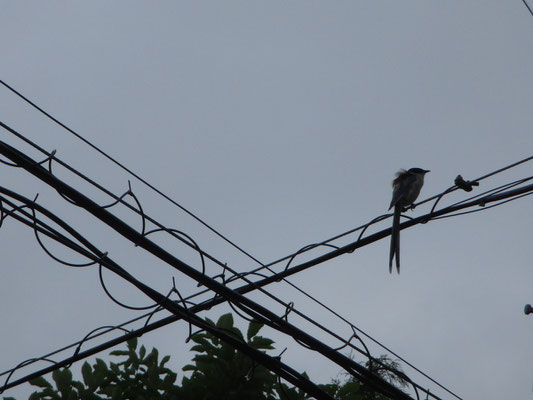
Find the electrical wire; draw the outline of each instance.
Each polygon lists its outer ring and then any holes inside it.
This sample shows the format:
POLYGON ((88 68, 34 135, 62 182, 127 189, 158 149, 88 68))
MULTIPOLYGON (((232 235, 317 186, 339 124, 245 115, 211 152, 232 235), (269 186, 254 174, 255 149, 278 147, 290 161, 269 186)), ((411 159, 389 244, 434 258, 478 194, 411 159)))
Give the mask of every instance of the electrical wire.
MULTIPOLYGON (((257 273, 263 269, 268 269, 272 272, 269 267, 288 258, 289 256, 280 259, 268 264, 264 264, 236 245, 189 211, 157 189, 152 185, 134 173, 129 169, 118 162, 101 149, 94 145, 70 128, 45 111, 4 81, 0 80, 0 83, 13 93, 40 112, 87 144, 146 185, 172 203, 177 206, 207 227, 222 238, 256 262, 262 266, 257 269, 249 272, 250 274, 257 273)), ((530 160, 533 159, 532 156, 485 175, 475 180, 477 182, 508 169, 530 160)), ((320 243, 324 244, 354 232, 363 227, 359 227, 344 233, 320 243)), ((437 198, 439 195, 428 198, 416 205, 419 205, 437 198)), ((459 187, 452 187, 449 192, 456 190, 459 187)), ((530 11, 528 4, 524 2, 530 11)), ((287 282, 291 285, 296 286, 289 282, 287 282)), ((294 257, 296 253, 291 256, 294 257)))
MULTIPOLYGON (((504 194, 501 194, 500 197, 503 197, 504 195, 504 194)), ((520 189, 521 192, 523 189, 520 189)), ((505 194, 506 197, 508 195, 506 194, 505 194)), ((516 193, 516 190, 515 191, 516 193)))
MULTIPOLYGON (((104 254, 94 248, 84 239, 71 228, 45 209, 14 193, 4 188, 0 188, 1 192, 8 194, 20 201, 24 201, 25 206, 38 209, 39 212, 43 213, 57 223, 61 223, 61 227, 71 234, 75 236, 78 241, 82 242, 85 246, 89 247, 91 251, 96 253, 95 261, 105 264, 110 262, 109 258, 104 254)), ((85 251, 78 246, 71 243, 54 230, 47 227, 44 223, 39 222, 39 230, 55 240, 59 238, 61 243, 83 254, 87 257, 92 258, 92 254, 85 251), (40 228, 42 226, 46 227, 47 229, 40 228)), ((35 221, 35 222, 22 220, 17 215, 10 212, 13 217, 31 227, 35 228, 37 220, 28 213, 25 213, 26 216, 35 221)), ((12 203, 5 199, 1 199, 14 209, 22 211, 20 207, 17 207, 12 203)), ((20 380, 5 386, 5 388, 11 387, 18 383, 20 380)), ((48 367, 46 370, 47 372, 55 367, 48 367)), ((111 265, 113 271, 118 267, 111 265)), ((58 369, 59 365, 64 365, 64 361, 56 366, 58 369)), ((181 315, 176 315, 177 317, 181 318, 181 315)), ((189 311, 194 312, 191 308, 189 311)))
POLYGON ((533 16, 533 12, 532 10, 526 1, 527 0, 522 0, 524 4, 528 10, 531 15, 532 16, 533 16))
MULTIPOLYGON (((140 214, 139 210, 123 200, 123 196, 117 196, 86 176, 62 161, 54 154, 48 152, 15 130, 1 122, 0 125, 18 138, 22 140, 48 157, 52 159, 68 170, 105 193, 115 199, 116 202, 120 202, 128 207, 133 211, 140 214)), ((254 283, 246 278, 250 273, 237 274, 237 273, 215 258, 203 251, 202 249, 197 248, 195 249, 222 267, 228 270, 238 279, 244 280, 248 285, 254 283)), ((327 332, 326 328, 296 309, 294 309, 294 312, 312 324, 327 332)), ((264 294, 286 307, 288 305, 259 286, 258 287, 264 294)), ((162 229, 168 231, 168 229, 145 214, 143 216, 162 229)), ((289 284, 314 301, 313 297, 306 293, 290 282, 285 279, 284 280, 289 284)), ((198 295, 208 292, 206 289, 186 298, 188 300, 198 295)), ((348 233, 344 233, 328 240, 331 241, 348 233)), ((267 268, 272 274, 276 274, 271 268, 267 268)), ((361 350, 353 346, 354 349, 363 354, 361 350)), ((187 241, 186 244, 190 245, 187 241)), ((168 232, 172 234, 173 232, 168 232)), ((269 264, 273 265, 274 263, 269 264)))
MULTIPOLYGON (((517 193, 520 192, 524 190, 522 187, 520 190, 516 190, 512 191, 517 193)), ((506 196, 508 196, 508 194, 502 194, 504 193, 500 194, 501 199, 502 198, 506 196)))
MULTIPOLYGON (((298 288, 302 293, 306 294, 309 298, 311 298, 313 297, 309 295, 300 289, 298 288)), ((508 168, 510 168, 510 166, 507 167, 495 172, 500 172, 508 168)), ((518 162, 511 166, 517 165, 522 162, 518 162)), ((485 177, 495 174, 493 173, 486 175, 485 177)), ((297 288, 294 284, 293 286, 289 281, 288 283, 290 284, 294 287, 297 288)), ((337 235, 336 238, 337 238, 343 235, 337 235)), ((240 274, 236 276, 240 278, 241 278, 240 274)), ((354 230, 349 231, 352 232, 356 230, 354 230)), ((272 270, 269 271, 273 272, 272 270)), ((522 163, 524 161, 523 159, 522 163)), ((320 304, 319 301, 318 303, 320 304)))
POLYGON ((5 143, 0 142, 0 153, 55 189, 122 235, 166 263, 220 295, 257 320, 292 337, 319 352, 351 373, 355 371, 362 375, 364 381, 375 389, 385 394, 393 393, 397 398, 409 398, 406 394, 381 378, 371 373, 347 357, 335 351, 325 344, 289 323, 261 305, 239 294, 196 270, 163 249, 156 244, 140 234, 128 225, 105 209, 103 209, 91 200, 47 171, 32 159, 5 143))
MULTIPOLYGON (((48 153, 43 149, 38 146, 22 135, 1 122, 0 125, 16 136, 40 151, 44 154, 58 162, 63 166, 67 168, 78 176, 82 178, 116 199, 116 202, 120 202, 128 206, 136 212, 140 213, 140 211, 126 203, 122 199, 123 196, 118 197, 85 176, 64 163, 51 153, 48 153)), ((197 246, 195 249, 201 253, 199 254, 204 254, 219 265, 233 274, 233 277, 237 277, 249 284, 253 284, 253 282, 247 279, 246 274, 239 274, 223 263, 206 253, 197 246)), ((326 328, 304 314, 295 309, 292 310, 312 324, 327 332, 327 328, 326 328)), ((261 292, 282 305, 287 308, 288 304, 260 287, 257 287, 261 292)), ((149 217, 145 214, 142 215, 159 226, 162 230, 171 231, 149 217)), ((125 305, 123 304, 114 299, 112 300, 123 307, 125 305)), ((361 349, 353 348, 362 353, 361 349)), ((206 290, 199 293, 204 293, 209 290, 206 290)), ((269 269, 273 274, 274 270, 269 269)))
MULTIPOLYGON (((301 292, 306 294, 307 295, 311 298, 313 297, 311 296, 310 296, 306 293, 300 290, 301 292)), ((294 285, 290 284, 293 286, 296 286, 294 285)), ((336 236, 338 237, 341 235, 336 236)), ((503 170, 506 168, 502 169, 503 170)), ((352 231, 354 231, 353 229, 352 231)), ((290 283, 289 281, 288 283, 290 283)), ((240 279, 240 276, 239 277, 240 279)))
POLYGON ((248 252, 244 250, 217 230, 208 224, 199 217, 177 202, 134 172, 123 164, 119 162, 101 149, 66 125, 61 122, 50 114, 40 107, 2 80, 0 80, 0 83, 9 90, 37 110, 54 122, 69 132, 83 142, 112 162, 162 197, 180 209, 200 223, 236 249, 258 264, 263 265, 260 261, 248 252))
MULTIPOLYGON (((31 206, 37 208, 44 213, 69 233, 86 246, 87 250, 74 243, 53 229, 47 230, 39 226, 38 230, 55 240, 97 262, 133 285, 174 315, 212 334, 263 365, 276 374, 317 399, 334 400, 306 377, 274 357, 269 356, 265 353, 256 349, 232 334, 210 324, 189 311, 186 307, 181 306, 139 281, 108 257, 106 253, 101 252, 65 223, 43 208, 38 207, 35 203, 31 206)), ((36 230, 37 218, 31 218, 34 222, 24 220, 11 212, 11 216, 36 230)), ((22 199, 29 205, 28 199, 22 199)), ((57 364, 48 368, 57 368, 57 364)), ((21 196, 16 196, 21 200, 21 196)))
MULTIPOLYGON (((513 192, 517 194, 520 194, 518 193, 522 192, 527 189, 528 190, 532 190, 531 184, 529 188, 524 188, 516 189, 511 192, 513 192)), ((498 196, 501 198, 504 198, 509 196, 509 194, 507 193, 502 193, 498 196)), ((477 204, 480 202, 476 203, 477 204)))
MULTIPOLYGON (((500 172, 517 165, 523 162, 530 160, 532 158, 528 158, 528 159, 523 160, 509 166, 503 168, 499 170, 495 171, 480 178, 478 180, 484 179, 497 173, 500 172)), ((289 282, 286 282, 310 298, 312 299, 314 298, 304 291, 300 289, 295 285, 289 282)), ((339 235, 335 237, 324 242, 324 243, 341 237, 347 233, 339 235)), ((358 228, 348 231, 348 233, 353 233, 358 228)), ((274 273, 275 272, 266 266, 265 265, 270 272, 274 273)), ((235 275, 240 279, 243 277, 239 275, 235 275)), ((320 302, 317 303, 320 304, 320 302)), ((477 211, 479 210, 474 210, 477 211)), ((471 212, 473 211, 468 211, 471 212)))

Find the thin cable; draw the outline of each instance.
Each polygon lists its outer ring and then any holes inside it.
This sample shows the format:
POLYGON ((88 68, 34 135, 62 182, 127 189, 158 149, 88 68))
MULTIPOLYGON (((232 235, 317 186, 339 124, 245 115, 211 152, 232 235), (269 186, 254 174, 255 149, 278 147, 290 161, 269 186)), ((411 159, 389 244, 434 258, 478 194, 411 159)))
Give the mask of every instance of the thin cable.
MULTIPOLYGON (((271 272, 273 272, 272 270, 271 272)), ((269 270, 270 270, 270 269, 269 268, 269 270)), ((289 283, 290 283, 290 282, 289 281, 289 283)), ((293 286, 294 286, 294 285, 293 284, 293 286)), ((364 332, 363 331, 363 333, 364 333, 364 332)))
POLYGON ((460 400, 462 400, 462 398, 419 369, 376 339, 371 336, 338 313, 317 299, 307 293, 286 279, 284 281, 310 299, 352 327, 386 351, 393 355, 397 358, 429 380, 453 396, 460 400))
MULTIPOLYGON (((57 217, 52 214, 54 222, 61 222, 62 227, 74 235, 88 247, 88 251, 80 247, 66 238, 62 244, 72 248, 90 258, 94 257, 104 267, 133 285, 150 298, 176 316, 212 334, 253 359, 258 361, 274 373, 283 378, 307 393, 314 396, 318 399, 333 400, 330 396, 304 376, 274 357, 268 355, 229 333, 223 330, 211 325, 187 309, 138 280, 117 264, 91 244, 73 229, 57 217)), ((22 221, 31 228, 35 228, 35 223, 31 221, 22 221)), ((56 233, 52 232, 51 238, 57 241, 56 233)), ((57 367, 57 363, 52 368, 57 367)), ((34 207, 38 206, 34 203, 34 207)), ((43 211, 42 207, 38 207, 43 211)))
MULTIPOLYGON (((472 182, 478 182, 509 169, 517 166, 526 162, 533 160, 533 156, 531 156, 526 158, 489 173, 476 179, 472 180, 472 182)), ((414 206, 416 207, 420 205, 438 198, 444 194, 442 192, 441 194, 435 195, 417 203, 414 206)), ((447 194, 459 189, 460 188, 455 185, 443 192, 447 194)))
MULTIPOLYGON (((163 194, 161 192, 160 194, 158 190, 154 188, 149 184, 127 169, 108 156, 99 149, 94 146, 81 137, 80 138, 80 139, 86 142, 92 147, 94 148, 110 159, 121 167, 150 187, 161 195, 165 197, 167 197, 163 194)), ((56 120, 52 117, 47 114, 42 110, 39 110, 44 113, 51 118, 57 123, 61 125, 66 129, 70 131, 71 131, 68 127, 64 126, 60 122, 56 120)), ((294 287, 306 294, 308 297, 309 295, 298 288, 294 285, 292 283, 288 282, 290 284, 294 287)), ((496 172, 495 173, 503 171, 505 169, 509 168, 511 167, 507 167, 496 172)), ((207 227, 213 230, 213 229, 204 223, 207 227)), ((78 136, 75 132, 71 132, 77 136, 78 136)), ((179 204, 175 204, 181 208, 182 208, 179 204)), ((491 174, 484 176, 487 177, 493 174, 491 174)), ((227 239, 220 235, 220 234, 218 235, 227 240, 227 239)), ((272 272, 273 272, 269 267, 268 269, 272 272)), ((520 163, 521 162, 514 164, 516 165, 520 163)), ((196 218, 195 216, 191 214, 192 216, 196 218)), ((365 333, 361 331, 362 333, 366 335, 365 333)), ((238 249, 242 251, 242 250, 237 247, 238 249)), ((187 212, 189 211, 185 210, 183 210, 187 212)), ((219 233, 215 231, 215 233, 217 233, 218 234, 219 233)), ((243 253, 245 253, 246 254, 247 253, 243 251, 243 253)), ((29 102, 29 100, 25 99, 26 100, 29 102)), ((171 199, 168 200, 172 201, 171 199)), ((202 222, 203 224, 203 221, 199 221, 202 222)), ((253 259, 256 261, 258 260, 253 259)), ((394 354, 393 352, 390 353, 394 354)), ((342 235, 337 236, 338 237, 342 235)), ((33 105, 31 102, 30 103, 33 105)), ((34 105, 37 108, 36 106, 34 105)))
MULTIPOLYGON (((217 231, 191 212, 133 172, 87 140, 70 128, 55 118, 1 79, 0 83, 19 97, 56 123, 71 133, 124 170, 173 204, 181 209, 213 232, 235 248, 260 265, 264 268, 268 266, 283 260, 281 259, 266 265, 257 259, 217 231)), ((479 181, 532 159, 532 156, 486 175, 475 180, 479 181)), ((436 195, 420 202, 415 205, 419 205, 437 198, 440 195, 436 195)), ((352 230, 328 240, 330 241, 339 238, 356 230, 352 230)), ((531 9, 525 0, 522 1, 531 13, 531 9)), ((449 191, 454 191, 458 189, 456 186, 449 191)))
MULTIPOLYGON (((499 171, 510 168, 511 166, 509 166, 500 170, 499 171)), ((298 289, 304 293, 308 296, 310 296, 299 288, 298 289)), ((296 286, 289 282, 287 283, 291 284, 294 288, 296 286)), ((238 278, 242 278, 242 276, 243 275, 239 274, 241 276, 237 276, 238 278)), ((334 238, 337 238, 343 235, 338 235, 334 238)), ((270 272, 275 273, 269 267, 270 272)), ((488 175, 486 176, 492 175, 497 172, 495 172, 488 175)), ((318 326, 324 330, 324 328, 319 325, 316 326, 318 326)), ((520 163, 521 162, 511 165, 516 165, 520 163)), ((278 299, 276 300, 280 301, 283 304, 285 304, 278 299)), ((349 231, 352 232, 356 230, 354 230, 349 231)), ((250 281, 246 280, 244 281, 248 281, 248 282, 250 281)), ((353 326, 356 328, 358 327, 353 326)), ((313 296, 309 297, 312 298, 312 297, 313 296)), ((304 318, 306 317, 304 316, 303 316, 304 318)), ((332 333, 330 332, 329 332, 330 334, 332 333)), ((331 238, 330 240, 332 240, 331 238)), ((363 331, 362 333, 364 333, 363 331)), ((388 351, 390 351, 389 349, 388 351)))
POLYGON ((51 160, 53 160, 66 169, 112 198, 118 203, 122 204, 145 219, 149 221, 180 241, 222 267, 224 267, 223 263, 201 249, 199 249, 193 244, 182 237, 173 230, 166 227, 156 220, 124 200, 124 195, 118 196, 107 189, 95 181, 74 168, 56 156, 54 150, 50 153, 37 144, 4 123, 0 120, 0 126, 21 140, 47 156, 51 160))
POLYGON ((533 12, 532 10, 526 1, 527 0, 522 0, 524 4, 528 10, 531 15, 533 16, 533 12))
POLYGON ((2 80, 0 80, 0 83, 12 92, 25 101, 37 110, 63 128, 72 134, 92 148, 135 178, 186 213, 199 222, 233 247, 260 265, 263 265, 263 263, 222 234, 193 213, 181 205, 131 170, 116 160, 98 147, 64 124, 47 112, 2 80))
MULTIPOLYGON (((338 353, 333 354, 330 348, 292 325, 285 322, 274 314, 255 303, 243 298, 247 304, 244 305, 244 310, 260 321, 277 321, 273 327, 294 337, 297 341, 302 340, 316 345, 311 347, 337 363, 344 360, 347 365, 339 364, 349 371, 353 369, 362 374, 361 379, 385 394, 400 398, 410 398, 410 397, 382 379, 370 373, 364 368, 353 361, 338 353), (270 315, 265 319, 263 314, 270 315), (290 330, 284 329, 283 325, 290 330), (324 349, 319 349, 317 345, 324 349)), ((94 253, 99 261, 99 263, 130 282, 167 309, 172 312, 178 311, 177 315, 198 326, 200 322, 189 310, 180 308, 166 297, 162 296, 135 279, 103 253, 94 246, 59 218, 34 202, 26 199, 25 203, 33 207, 60 225, 88 248, 90 252, 94 253)), ((221 295, 229 294, 227 301, 230 297, 234 297, 231 293, 237 294, 227 290, 221 286, 217 288, 223 289, 221 295)), ((195 275, 207 284, 209 279, 198 275, 191 269, 193 273, 191 277, 195 275)), ((69 196, 73 201, 77 201, 73 191, 69 196)), ((244 352, 248 354, 251 349, 243 348, 244 352)), ((91 254, 81 249, 89 258, 91 254)), ((15 196, 22 199, 20 195, 15 196)), ((104 209, 100 211, 107 213, 104 209)), ((32 226, 31 222, 27 224, 32 226)), ((203 329, 209 330, 202 326, 203 329)), ((293 381, 290 382, 296 385, 293 381)))
MULTIPOLYGON (((307 316, 294 308, 294 312, 301 317, 337 339, 342 341, 342 338, 307 316)), ((6 126, 0 122, 0 124, 18 137, 35 147, 43 153, 48 155, 48 153, 17 132, 6 126)), ((230 268, 224 265, 216 259, 213 259, 216 263, 232 272, 237 278, 241 279, 250 284, 254 284, 244 276, 248 274, 238 274, 230 268)), ((78 175, 82 177, 100 189, 109 194, 109 192, 94 182, 89 180, 89 179, 67 165, 65 165, 56 158, 53 158, 78 175)), ((261 288, 256 286, 255 288, 260 290, 264 294, 286 307, 287 307, 287 303, 261 288)), ((352 345, 350 346, 364 355, 364 352, 360 349, 352 345)), ((119 197, 113 196, 119 201, 121 201, 119 197)), ((269 267, 270 273, 275 273, 270 269, 269 267)), ((134 209, 137 213, 138 210, 134 209)))
MULTIPOLYGON (((526 188, 522 188, 511 191, 510 192, 516 193, 520 193, 527 189, 527 190, 531 190, 531 184, 530 186, 526 188)), ((491 197, 506 198, 504 197, 509 195, 509 193, 504 193, 506 194, 501 194, 497 196, 489 196, 491 197)), ((483 202, 487 202, 487 199, 484 199, 483 202)), ((489 198, 488 201, 491 201, 489 198)), ((470 206, 473 205, 472 203, 470 206)), ((440 211, 441 213, 443 212, 441 211, 440 211)), ((457 206, 456 208, 458 208, 457 206)))
MULTIPOLYGON (((485 176, 486 177, 487 177, 496 173, 512 167, 513 166, 515 166, 527 160, 527 159, 522 161, 511 165, 507 167, 501 169, 485 176)), ((298 288, 298 289, 304 293, 308 296, 310 296, 309 295, 298 288)), ((287 283, 291 284, 294 288, 296 286, 289 282, 287 283)), ((275 273, 269 267, 270 272, 275 273)), ((337 235, 335 238, 342 236, 343 235, 337 235)), ((352 230, 348 232, 352 232, 356 230, 352 230)), ((239 276, 237 277, 239 278, 243 277, 241 276, 243 275, 239 276)), ((329 239, 332 240, 334 239, 329 239)), ((364 333, 363 331, 362 333, 364 333)))
MULTIPOLYGON (((313 249, 320 245, 326 244, 360 230, 366 229, 369 225, 368 223, 352 229, 320 242, 314 247, 310 247, 304 251, 298 251, 270 262, 251 271, 248 273, 257 273, 280 262, 290 259, 305 252, 313 249)), ((531 156, 503 167, 473 180, 473 182, 478 182, 509 169, 529 161, 533 160, 533 156, 531 156)), ((442 195, 442 193, 430 197, 415 204, 417 206, 438 198, 442 195)), ((447 194, 459 189, 456 185, 445 191, 447 194)), ((378 217, 371 222, 378 222, 383 219, 378 217)), ((454 206, 464 202, 463 201, 450 205, 454 206)), ((475 195, 472 199, 476 197, 475 195)))

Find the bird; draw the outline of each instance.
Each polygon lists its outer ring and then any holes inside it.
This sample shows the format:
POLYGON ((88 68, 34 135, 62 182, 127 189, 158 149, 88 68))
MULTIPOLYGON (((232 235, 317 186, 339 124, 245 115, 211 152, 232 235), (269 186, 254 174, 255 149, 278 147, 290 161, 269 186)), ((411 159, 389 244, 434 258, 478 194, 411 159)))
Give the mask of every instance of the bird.
POLYGON ((396 174, 396 178, 392 181, 393 193, 390 205, 389 210, 394 206, 394 212, 392 228, 390 252, 389 265, 389 272, 392 273, 392 266, 394 257, 396 256, 396 268, 399 275, 400 271, 400 256, 399 252, 400 248, 399 232, 400 214, 406 208, 412 205, 418 196, 424 183, 424 175, 431 171, 419 168, 411 168, 408 170, 402 169, 396 174))

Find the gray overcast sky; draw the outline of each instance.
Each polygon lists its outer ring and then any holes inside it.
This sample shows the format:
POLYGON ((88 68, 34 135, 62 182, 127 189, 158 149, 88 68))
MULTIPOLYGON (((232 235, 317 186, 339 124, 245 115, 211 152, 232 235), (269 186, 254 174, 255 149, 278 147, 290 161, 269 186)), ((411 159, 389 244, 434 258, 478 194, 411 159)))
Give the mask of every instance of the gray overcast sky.
MULTIPOLYGON (((264 263, 362 224, 387 211, 391 194, 390 183, 397 169, 417 166, 431 170, 420 199, 436 194, 451 186, 457 173, 469 180, 531 155, 533 146, 533 19, 521 1, 408 1, 176 2, 0 2, 1 79, 7 82, 243 247, 264 263)), ((402 232, 402 275, 388 275, 388 238, 294 276, 294 282, 465 399, 490 398, 533 399, 533 319, 522 314, 523 305, 533 302, 531 258, 531 198, 526 198, 480 213, 432 222, 402 232)), ((0 230, 2 253, 0 371, 78 340, 98 326, 116 324, 138 315, 112 304, 98 284, 97 268, 71 269, 52 261, 38 246, 31 231, 8 219, 0 230)), ((187 232, 207 251, 241 272, 258 266, 202 226, 0 86, 1 120, 119 195, 126 190, 129 178, 146 212, 168 226, 187 232)), ((38 200, 70 223, 137 277, 166 293, 174 276, 183 295, 197 291, 195 284, 114 234, 110 229, 61 200, 56 193, 22 171, 2 166, 2 185, 38 200)), ((275 337, 284 361, 323 384, 336 375, 340 369, 282 336, 265 329, 264 335, 275 337)), ((190 359, 186 325, 178 323, 142 338, 143 343, 171 355, 176 371, 190 359)), ((351 329, 288 286, 280 282, 269 289, 310 316, 348 338, 351 329)), ((108 275, 106 281, 115 295, 128 304, 144 305, 150 303, 127 285, 108 275)), ((483 181, 479 191, 531 175, 530 163, 483 181)), ((104 205, 111 200, 58 168, 60 176, 104 205)), ((198 257, 181 245, 158 236, 161 244, 197 267, 198 257)), ((444 398, 452 398, 404 365, 405 373, 444 398)), ((37 158, 37 153, 4 130, 1 139, 37 158)), ((256 293, 251 297, 282 315, 285 310, 256 293)), ((25 398, 32 387, 26 384, 3 394, 25 398)), ((112 210, 136 227, 140 219, 118 207, 112 210)), ((456 192, 443 200, 443 205, 466 198, 466 192, 456 192)), ((205 314, 215 318, 228 310, 220 306, 205 314)), ((369 231, 384 229, 391 222, 387 219, 369 231)), ((66 259, 80 259, 53 246, 66 259)), ((414 210, 414 215, 429 211, 429 204, 414 210)), ((373 355, 385 353, 368 342, 373 355)), ((210 274, 221 272, 213 265, 207 265, 210 274)), ((291 321, 307 329, 295 316, 291 321)), ((339 343, 320 336, 335 347, 339 343)))

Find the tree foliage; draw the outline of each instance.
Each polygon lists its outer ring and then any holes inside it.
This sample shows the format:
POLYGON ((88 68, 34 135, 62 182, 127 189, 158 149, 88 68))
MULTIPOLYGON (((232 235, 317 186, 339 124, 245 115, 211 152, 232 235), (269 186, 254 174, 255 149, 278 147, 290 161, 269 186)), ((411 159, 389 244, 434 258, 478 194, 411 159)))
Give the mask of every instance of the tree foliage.
MULTIPOLYGON (((310 398, 298 389, 281 382, 275 374, 208 332, 201 332, 190 337, 194 344, 191 349, 195 354, 191 363, 184 366, 182 370, 190 376, 183 376, 180 386, 176 382, 178 375, 166 366, 171 357, 167 355, 160 360, 158 351, 154 347, 149 353, 142 344, 139 348, 137 338, 127 341, 127 350, 117 350, 110 352, 111 356, 126 358, 121 361, 107 363, 98 358, 91 366, 86 360, 81 369, 82 381, 74 380, 71 371, 67 369, 56 370, 52 374, 53 384, 41 376, 29 382, 38 388, 28 399, 33 400, 125 400, 129 399, 144 400, 222 400, 304 400, 310 398)), ((343 379, 333 379, 331 383, 319 386, 337 400, 386 400, 350 375, 343 379)), ((235 327, 232 314, 224 314, 216 323, 206 318, 208 323, 231 334, 254 348, 265 352, 274 348, 272 340, 258 335, 263 325, 254 321, 250 323, 245 337, 239 329, 235 327)), ((407 383, 394 372, 400 370, 395 362, 385 357, 381 357, 379 365, 371 368, 378 374, 392 383, 403 386, 407 383)), ((3 400, 16 400, 5 396, 3 400)))

